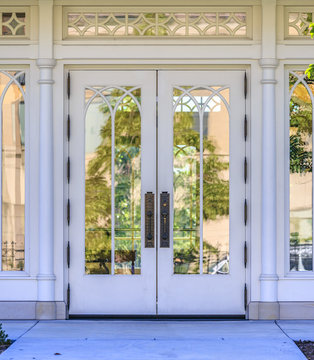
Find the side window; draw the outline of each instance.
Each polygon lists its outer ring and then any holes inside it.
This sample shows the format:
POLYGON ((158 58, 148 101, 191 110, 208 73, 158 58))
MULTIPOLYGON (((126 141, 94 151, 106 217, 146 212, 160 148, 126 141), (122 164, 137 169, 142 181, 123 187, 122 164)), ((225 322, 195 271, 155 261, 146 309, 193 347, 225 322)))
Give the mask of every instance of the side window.
POLYGON ((313 271, 313 203, 312 205, 313 195, 312 162, 313 137, 312 134, 314 94, 314 81, 308 79, 303 71, 294 71, 289 73, 290 99, 290 127, 289 131, 290 141, 290 224, 290 271, 313 271))
POLYGON ((2 148, 1 165, 1 197, 2 201, 0 210, 1 214, 1 271, 24 271, 25 249, 25 177, 25 105, 24 101, 25 97, 25 73, 14 71, 0 71, 0 96, 1 144, 2 148))

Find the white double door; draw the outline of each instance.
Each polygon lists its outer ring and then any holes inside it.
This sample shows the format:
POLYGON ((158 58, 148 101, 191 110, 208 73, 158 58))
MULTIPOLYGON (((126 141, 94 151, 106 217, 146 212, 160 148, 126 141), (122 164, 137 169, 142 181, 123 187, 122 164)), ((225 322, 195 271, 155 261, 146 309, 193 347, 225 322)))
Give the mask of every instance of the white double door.
POLYGON ((243 71, 97 71, 71 71, 71 95, 69 107, 71 118, 71 135, 69 143, 69 153, 71 167, 69 189, 71 216, 69 228, 70 256, 69 280, 70 290, 70 314, 83 315, 244 315, 244 287, 245 281, 244 252, 245 234, 243 205, 245 197, 244 167, 245 146, 243 132, 245 109, 243 71))

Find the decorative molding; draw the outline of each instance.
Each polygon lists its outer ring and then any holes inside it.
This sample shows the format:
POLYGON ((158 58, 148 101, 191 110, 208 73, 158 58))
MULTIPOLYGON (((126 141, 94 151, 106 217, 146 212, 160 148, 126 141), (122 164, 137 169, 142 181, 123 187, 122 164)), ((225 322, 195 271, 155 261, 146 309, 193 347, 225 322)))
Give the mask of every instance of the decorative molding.
POLYGON ((65 7, 63 15, 63 35, 64 39, 108 38, 121 38, 125 37, 140 38, 210 38, 214 37, 225 38, 251 38, 251 7, 227 8, 223 11, 219 8, 215 8, 209 7, 200 9, 182 8, 166 8, 162 11, 157 8, 128 8, 116 9, 113 11, 109 8, 97 8, 65 7))
POLYGON ((261 68, 277 68, 277 67, 279 63, 278 59, 274 58, 263 58, 259 60, 259 64, 261 68))
POLYGON ((41 59, 37 59, 36 63, 39 68, 54 68, 56 64, 56 60, 55 59, 43 58, 39 58, 41 59))
POLYGON ((279 279, 278 275, 276 274, 261 274, 259 280, 262 281, 278 281, 279 279))

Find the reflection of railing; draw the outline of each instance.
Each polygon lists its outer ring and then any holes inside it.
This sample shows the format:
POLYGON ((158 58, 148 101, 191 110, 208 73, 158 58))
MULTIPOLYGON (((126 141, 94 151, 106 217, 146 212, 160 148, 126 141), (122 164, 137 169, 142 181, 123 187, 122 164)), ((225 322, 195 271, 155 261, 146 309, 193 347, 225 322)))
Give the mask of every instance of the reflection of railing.
POLYGON ((207 264, 206 263, 206 256, 204 256, 204 273, 205 272, 209 274, 228 274, 229 272, 229 253, 227 252, 218 252, 217 255, 219 255, 219 259, 215 261, 209 262, 209 258, 207 264))
POLYGON ((312 243, 306 244, 292 244, 291 242, 290 247, 290 270, 293 271, 312 271, 313 269, 312 261, 313 253, 313 247, 312 243))
MULTIPOLYGON (((115 249, 114 254, 115 268, 118 273, 118 268, 123 266, 123 264, 129 263, 131 274, 135 274, 135 270, 140 268, 140 247, 134 249, 133 247, 136 242, 141 243, 141 236, 134 236, 135 231, 140 233, 141 229, 137 228, 116 228, 114 232, 131 232, 132 236, 115 236, 115 249), (132 249, 129 249, 127 245, 131 245, 132 249)), ((88 273, 110 274, 111 262, 111 228, 86 228, 86 233, 97 233, 106 234, 104 238, 98 238, 99 246, 106 246, 108 249, 89 249, 88 240, 86 243, 85 256, 86 264, 93 264, 96 266, 92 267, 88 266, 88 273)), ((94 238, 90 241, 93 243, 94 238)))
POLYGON ((18 244, 14 241, 3 241, 2 248, 2 271, 7 271, 11 270, 22 271, 24 270, 25 254, 24 248, 17 248, 18 244))

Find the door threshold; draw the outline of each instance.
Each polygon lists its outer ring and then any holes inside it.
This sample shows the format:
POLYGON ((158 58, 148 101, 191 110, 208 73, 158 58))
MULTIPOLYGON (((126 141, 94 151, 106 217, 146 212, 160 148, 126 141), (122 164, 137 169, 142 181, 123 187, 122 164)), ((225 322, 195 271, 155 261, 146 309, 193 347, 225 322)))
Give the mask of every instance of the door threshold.
POLYGON ((231 320, 229 321, 238 320, 245 320, 245 315, 111 315, 79 314, 73 314, 69 315, 69 320, 175 320, 180 321, 180 320, 184 321, 189 320, 193 321, 212 320, 231 320))

